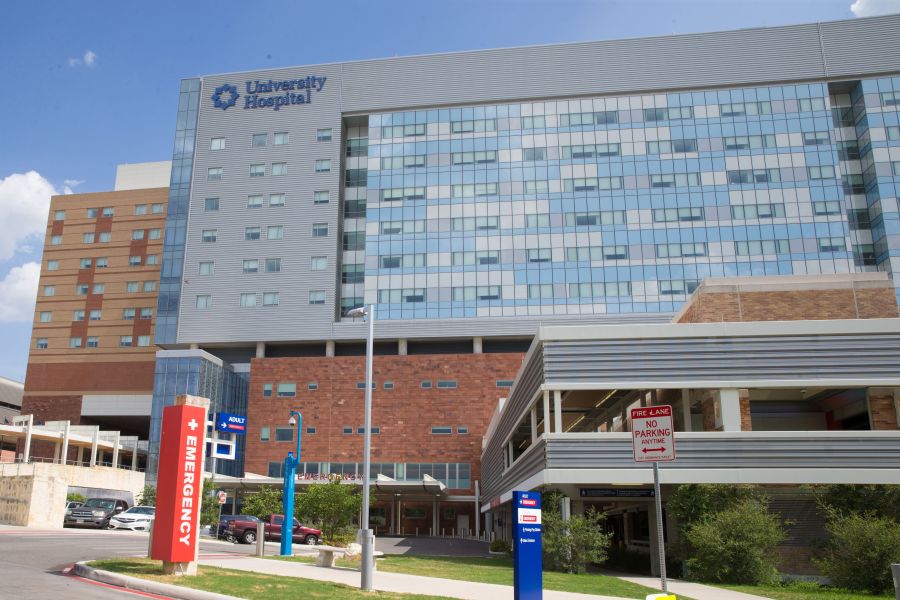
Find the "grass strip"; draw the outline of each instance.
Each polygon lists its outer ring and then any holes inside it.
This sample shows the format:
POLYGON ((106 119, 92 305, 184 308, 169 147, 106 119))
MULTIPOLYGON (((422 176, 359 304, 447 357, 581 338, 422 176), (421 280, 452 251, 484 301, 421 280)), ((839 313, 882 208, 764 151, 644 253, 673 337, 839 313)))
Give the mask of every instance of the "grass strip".
MULTIPOLYGON (((377 567, 379 571, 512 586, 513 582, 513 572, 512 559, 508 557, 485 558, 481 557, 443 557, 388 555, 383 559, 378 560, 377 567)), ((658 592, 650 588, 622 580, 615 577, 594 573, 572 574, 549 571, 543 571, 543 589, 550 590, 622 597, 642 600, 649 594, 658 592)), ((315 562, 315 558, 306 556, 284 557, 271 557, 278 560, 290 560, 307 563, 315 562)), ((335 565, 356 568, 358 563, 339 559, 335 565)))
POLYGON ((111 559, 94 561, 88 564, 94 568, 154 581, 234 596, 251 600, 291 600, 302 599, 355 600, 361 598, 383 600, 436 600, 446 598, 441 596, 379 592, 364 592, 344 585, 293 577, 275 576, 230 569, 200 566, 196 577, 164 575, 160 562, 147 559, 111 559))

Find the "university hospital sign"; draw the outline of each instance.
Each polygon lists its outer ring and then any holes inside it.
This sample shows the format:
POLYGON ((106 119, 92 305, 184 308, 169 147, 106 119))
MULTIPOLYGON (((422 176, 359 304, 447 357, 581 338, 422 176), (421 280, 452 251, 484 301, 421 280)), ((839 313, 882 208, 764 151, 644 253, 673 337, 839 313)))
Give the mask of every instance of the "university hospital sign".
POLYGON ((217 87, 211 97, 214 107, 224 110, 237 105, 239 99, 243 98, 242 103, 243 109, 271 108, 275 112, 286 106, 312 104, 313 92, 320 92, 324 88, 327 78, 323 76, 308 76, 302 79, 266 80, 268 81, 251 80, 245 81, 245 95, 241 95, 237 87, 229 83, 225 83, 217 87))

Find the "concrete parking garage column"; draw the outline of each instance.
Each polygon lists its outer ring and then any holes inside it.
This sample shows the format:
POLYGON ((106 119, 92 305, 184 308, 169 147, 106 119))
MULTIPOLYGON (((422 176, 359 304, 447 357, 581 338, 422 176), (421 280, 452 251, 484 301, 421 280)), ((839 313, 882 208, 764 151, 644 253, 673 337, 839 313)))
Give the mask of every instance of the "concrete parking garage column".
POLYGON ((727 432, 741 431, 741 417, 740 394, 738 389, 730 388, 719 390, 719 400, 721 413, 722 429, 727 432))

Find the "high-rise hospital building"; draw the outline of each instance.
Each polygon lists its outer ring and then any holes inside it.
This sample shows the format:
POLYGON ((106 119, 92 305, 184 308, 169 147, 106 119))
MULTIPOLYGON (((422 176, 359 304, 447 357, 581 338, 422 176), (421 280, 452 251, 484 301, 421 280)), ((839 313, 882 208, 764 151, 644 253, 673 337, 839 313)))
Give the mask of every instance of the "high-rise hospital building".
MULTIPOLYGON (((584 502, 616 494, 613 483, 645 484, 644 476, 624 475, 625 407, 666 400, 676 405, 686 453, 700 461, 664 482, 715 480, 746 468, 747 482, 790 483, 829 464, 824 447, 846 477, 873 482, 896 475, 900 462, 888 460, 871 476, 852 447, 898 444, 895 388, 900 388, 895 270, 900 269, 900 15, 784 27, 391 58, 204 76, 181 80, 155 328, 157 352, 150 431, 152 473, 162 408, 181 392, 210 396, 216 409, 249 414, 247 440, 229 474, 277 478, 297 432, 286 423, 291 408, 304 411, 302 478, 315 479, 329 473, 351 478, 361 471, 365 324, 346 313, 364 304, 376 305, 373 458, 381 495, 372 521, 393 532, 497 528, 514 485, 560 485, 584 502), (773 464, 702 463, 745 439, 772 453, 773 464), (801 438, 824 449, 810 464, 785 459, 786 444, 801 438), (695 321, 741 321, 726 326, 695 321)), ((647 537, 652 523, 626 508, 616 525, 625 539, 647 537)))

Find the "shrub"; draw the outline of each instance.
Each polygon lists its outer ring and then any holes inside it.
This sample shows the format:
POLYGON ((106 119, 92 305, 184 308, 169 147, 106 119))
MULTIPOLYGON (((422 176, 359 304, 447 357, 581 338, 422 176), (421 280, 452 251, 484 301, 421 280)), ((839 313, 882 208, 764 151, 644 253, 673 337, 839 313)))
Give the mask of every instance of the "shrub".
POLYGON ((569 521, 563 521, 560 509, 561 500, 565 495, 557 489, 541 489, 542 498, 543 559, 546 567, 571 573, 583 573, 589 563, 599 563, 605 561, 612 534, 608 534, 603 531, 604 514, 589 507, 583 515, 571 515, 569 521))
POLYGON ((299 495, 296 513, 300 519, 308 523, 315 523, 321 530, 325 539, 332 540, 341 529, 349 527, 360 512, 362 501, 362 494, 358 493, 354 486, 345 485, 338 479, 333 479, 327 483, 311 485, 305 493, 299 495))
POLYGON ((512 549, 510 544, 508 541, 501 539, 494 539, 490 544, 489 548, 491 552, 500 553, 511 553, 512 549))
POLYGON ((264 519, 271 514, 281 514, 283 510, 282 500, 283 494, 281 487, 271 486, 262 486, 257 493, 245 496, 242 508, 242 513, 264 519))
POLYGON ((685 535, 690 549, 690 558, 685 562, 692 576, 701 580, 721 583, 748 584, 776 583, 779 579, 775 564, 774 548, 785 539, 782 525, 777 517, 769 513, 764 503, 750 498, 745 498, 729 507, 702 518, 690 526, 685 535))
POLYGON ((156 502, 156 487, 151 485, 145 485, 141 492, 139 494, 137 500, 137 506, 155 506, 156 502))
POLYGON ((890 568, 891 563, 900 563, 900 524, 895 520, 870 514, 856 514, 842 515, 832 511, 826 526, 830 538, 821 559, 816 561, 823 572, 834 584, 851 589, 868 591, 874 594, 888 591, 894 588, 890 568))
POLYGON ((675 516, 682 532, 686 531, 695 523, 712 514, 732 507, 743 500, 754 500, 761 503, 766 503, 767 499, 764 493, 757 487, 749 485, 709 484, 686 484, 678 486, 672 496, 667 503, 667 510, 675 516))
POLYGON ((872 514, 876 516, 900 520, 900 485, 850 485, 836 484, 832 485, 813 486, 813 492, 819 506, 828 514, 835 512, 842 515, 857 514, 872 514))
POLYGON ((79 502, 83 503, 88 499, 84 495, 77 493, 68 493, 66 499, 67 502, 79 502))

